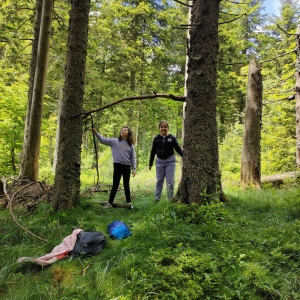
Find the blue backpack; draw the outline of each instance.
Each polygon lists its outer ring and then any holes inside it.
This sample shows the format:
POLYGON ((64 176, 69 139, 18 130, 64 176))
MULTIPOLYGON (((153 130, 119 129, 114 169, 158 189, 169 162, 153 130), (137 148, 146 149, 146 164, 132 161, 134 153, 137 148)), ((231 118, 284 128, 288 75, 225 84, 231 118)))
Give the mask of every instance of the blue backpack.
POLYGON ((121 221, 115 220, 117 221, 115 221, 108 225, 108 232, 109 236, 113 239, 118 239, 116 240, 124 239, 132 235, 129 228, 126 224, 121 221))

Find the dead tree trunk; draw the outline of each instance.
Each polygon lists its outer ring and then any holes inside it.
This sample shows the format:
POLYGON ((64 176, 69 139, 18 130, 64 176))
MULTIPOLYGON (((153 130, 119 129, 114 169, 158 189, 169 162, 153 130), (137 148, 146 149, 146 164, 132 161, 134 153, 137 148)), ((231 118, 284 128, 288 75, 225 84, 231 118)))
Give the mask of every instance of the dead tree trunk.
POLYGON ((25 156, 27 144, 28 132, 32 102, 32 98, 34 81, 35 76, 37 56, 38 50, 39 37, 41 24, 41 20, 43 4, 43 0, 36 0, 35 15, 34 34, 32 44, 31 56, 30 69, 29 83, 28 96, 26 116, 25 123, 23 142, 22 158, 21 160, 20 177, 23 177, 25 166, 24 167, 25 161, 25 156))
POLYGON ((262 78, 260 70, 256 61, 254 59, 250 61, 248 75, 248 81, 246 101, 246 107, 244 127, 244 133, 242 153, 241 172, 241 181, 244 187, 253 184, 259 189, 261 188, 261 156, 260 151, 261 129, 262 103, 262 78))
POLYGON ((29 116, 28 129, 26 140, 26 146, 22 148, 26 150, 23 154, 20 175, 20 177, 29 179, 31 181, 38 180, 38 165, 40 152, 41 130, 44 95, 46 81, 48 58, 50 41, 52 17, 54 4, 53 1, 43 1, 43 5, 41 23, 41 28, 39 34, 39 39, 35 73, 30 112, 29 116))

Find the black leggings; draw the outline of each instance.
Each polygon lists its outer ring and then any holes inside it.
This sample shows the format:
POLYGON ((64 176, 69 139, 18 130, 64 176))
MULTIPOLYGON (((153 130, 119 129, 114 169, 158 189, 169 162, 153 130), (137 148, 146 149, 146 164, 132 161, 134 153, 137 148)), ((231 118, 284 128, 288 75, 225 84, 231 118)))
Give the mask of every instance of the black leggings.
POLYGON ((109 199, 109 203, 112 204, 114 200, 116 193, 118 189, 121 178, 123 175, 123 182, 124 190, 126 198, 126 202, 129 203, 131 202, 130 189, 129 184, 130 180, 131 166, 118 163, 114 163, 113 180, 113 184, 110 195, 109 199))

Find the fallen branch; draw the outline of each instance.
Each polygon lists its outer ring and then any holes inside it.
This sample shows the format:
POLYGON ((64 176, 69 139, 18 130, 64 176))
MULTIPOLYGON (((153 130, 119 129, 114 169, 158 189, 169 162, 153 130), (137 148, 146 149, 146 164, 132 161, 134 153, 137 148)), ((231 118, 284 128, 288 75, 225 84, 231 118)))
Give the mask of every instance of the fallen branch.
POLYGON ((88 266, 81 271, 82 272, 76 273, 72 273, 75 275, 81 275, 81 273, 83 277, 84 275, 85 277, 86 271, 90 266, 90 265, 91 264, 87 265, 88 266))
POLYGON ((12 202, 16 194, 24 188, 29 186, 33 184, 34 184, 34 182, 30 182, 30 183, 24 186, 18 190, 13 194, 12 198, 10 198, 7 192, 6 187, 6 180, 3 176, 2 178, 3 188, 4 193, 8 200, 10 213, 11 214, 13 219, 17 225, 28 233, 39 239, 39 240, 46 241, 48 241, 42 238, 41 238, 30 231, 18 223, 18 222, 12 211, 12 202))
POLYGON ((72 117, 77 117, 81 115, 83 115, 83 119, 84 119, 93 113, 100 111, 113 106, 122 102, 130 100, 140 100, 158 98, 165 98, 175 100, 173 101, 185 102, 186 98, 185 96, 176 96, 172 94, 166 94, 162 93, 158 94, 157 93, 153 91, 153 94, 149 94, 136 96, 132 96, 120 99, 114 102, 108 104, 104 106, 97 109, 82 113, 75 115, 72 117))
POLYGON ((261 179, 261 183, 270 183, 274 185, 275 186, 279 186, 284 183, 284 180, 291 179, 295 179, 300 176, 300 173, 298 172, 287 172, 287 173, 272 175, 267 176, 263 176, 261 179))

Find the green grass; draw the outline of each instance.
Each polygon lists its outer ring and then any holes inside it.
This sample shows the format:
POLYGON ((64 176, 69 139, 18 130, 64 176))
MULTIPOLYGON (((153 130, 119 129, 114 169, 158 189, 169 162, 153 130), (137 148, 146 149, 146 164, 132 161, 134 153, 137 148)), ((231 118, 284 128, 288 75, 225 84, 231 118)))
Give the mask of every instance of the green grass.
MULTIPOLYGON (((80 206, 73 210, 54 213, 48 203, 41 203, 35 212, 30 214, 24 208, 14 212, 19 223, 47 241, 43 242, 29 234, 14 222, 8 210, 0 210, 0 235, 1 243, 0 266, 0 299, 89 299, 93 300, 191 299, 300 299, 300 271, 299 266, 300 244, 300 221, 299 188, 295 187, 285 190, 277 190, 270 188, 259 191, 247 190, 241 191, 233 187, 225 191, 231 200, 225 205, 219 203, 206 206, 170 204, 165 198, 159 203, 154 203, 153 199, 154 179, 141 174, 144 180, 132 179, 133 210, 119 209, 105 209, 95 202, 107 200, 108 193, 99 193, 83 199, 80 206), (86 259, 70 258, 64 259, 44 268, 28 262, 19 264, 16 259, 25 256, 38 257, 48 253, 77 227, 87 231, 100 231, 107 234, 107 225, 114 220, 121 220, 130 226, 133 235, 125 240, 107 240, 106 246, 100 254, 86 259)), ((125 202, 123 192, 118 192, 116 201, 125 202)))

